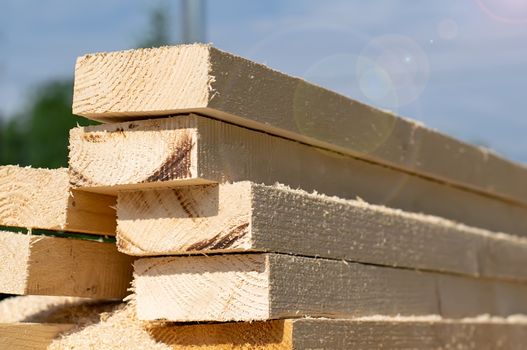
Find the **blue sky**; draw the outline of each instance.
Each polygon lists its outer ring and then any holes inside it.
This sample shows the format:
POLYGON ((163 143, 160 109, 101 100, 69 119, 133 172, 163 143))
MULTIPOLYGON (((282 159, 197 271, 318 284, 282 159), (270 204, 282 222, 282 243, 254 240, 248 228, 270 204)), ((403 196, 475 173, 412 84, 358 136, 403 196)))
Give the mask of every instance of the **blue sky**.
MULTIPOLYGON (((312 1, 288 0, 245 1, 239 0, 207 0, 207 39, 220 48, 268 65, 289 74, 296 75, 365 102, 423 122, 430 127, 470 142, 485 144, 510 158, 527 163, 527 0, 446 0, 438 1, 376 0, 363 1, 341 0, 312 1)), ((48 79, 72 76, 76 57, 89 52, 119 50, 133 47, 142 36, 148 25, 148 12, 157 1, 116 0, 68 1, 64 0, 3 0, 0 4, 0 114, 5 117, 20 109, 33 86, 48 79)), ((164 2, 169 5, 174 41, 179 37, 179 1, 164 2)))

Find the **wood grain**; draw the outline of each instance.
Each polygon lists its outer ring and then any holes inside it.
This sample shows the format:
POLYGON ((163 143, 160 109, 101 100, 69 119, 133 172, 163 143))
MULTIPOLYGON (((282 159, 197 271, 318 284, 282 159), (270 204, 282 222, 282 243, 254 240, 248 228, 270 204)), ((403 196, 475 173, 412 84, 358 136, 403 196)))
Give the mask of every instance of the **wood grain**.
POLYGON ((73 185, 87 191, 103 192, 115 194, 121 190, 141 190, 149 188, 173 187, 196 184, 219 183, 247 180, 270 185, 280 183, 296 188, 349 198, 359 197, 372 204, 380 204, 412 212, 421 212, 446 218, 473 226, 520 235, 527 235, 527 207, 517 205, 431 181, 336 153, 196 115, 104 125, 72 129, 70 136, 70 180, 73 185))
POLYGON ((150 328, 149 333, 153 339, 176 350, 192 349, 213 350, 299 350, 316 349, 320 350, 351 349, 392 349, 396 350, 419 349, 435 350, 439 349, 490 350, 502 349, 507 350, 522 349, 527 339, 527 324, 510 322, 482 321, 425 320, 397 318, 384 318, 384 320, 367 320, 293 319, 276 321, 179 325, 169 325, 150 328))
POLYGON ((80 57, 76 63, 73 112, 96 120, 110 122, 155 116, 186 113, 191 111, 367 160, 477 191, 527 204, 526 168, 502 158, 493 153, 459 141, 388 112, 377 109, 296 78, 291 77, 261 65, 205 45, 198 44, 170 47, 92 54, 80 57))
POLYGON ((45 350, 52 341, 62 333, 66 332, 75 326, 71 324, 51 324, 29 323, 0 323, 0 348, 12 350, 45 350))
POLYGON ((310 258, 276 254, 230 254, 228 255, 169 257, 138 259, 133 266, 138 318, 142 320, 160 320, 190 322, 199 321, 249 321, 288 318, 313 317, 346 318, 384 314, 388 316, 437 315, 447 318, 471 317, 486 314, 497 316, 508 316, 527 312, 527 284, 479 279, 443 274, 358 264, 335 260, 310 258))
POLYGON ((130 255, 145 256, 252 251, 271 252, 340 259, 383 265, 449 272, 485 277, 527 280, 527 239, 483 230, 458 224, 441 218, 404 212, 353 200, 346 200, 279 186, 268 186, 245 182, 214 185, 192 186, 162 190, 128 191, 119 192, 117 206, 118 221, 117 242, 120 251, 130 255))
MULTIPOLYGON (((301 350, 316 349, 320 350, 351 349, 392 349, 396 350, 419 349, 508 350, 521 350, 527 340, 527 327, 526 323, 487 321, 417 320, 393 319, 387 318, 383 320, 362 320, 296 319, 246 323, 230 323, 150 326, 146 325, 146 330, 152 339, 174 350, 301 350)), ((75 325, 65 324, 16 323, 12 324, 0 324, 0 346, 5 349, 16 350, 45 349, 56 338, 72 329, 75 325)))
POLYGON ((48 295, 119 299, 127 295, 127 291, 132 275, 132 258, 118 252, 114 244, 76 239, 41 236, 34 236, 10 232, 0 231, 0 293, 17 294, 48 295))
POLYGON ((169 324, 165 326, 153 326, 148 328, 148 332, 153 339, 160 343, 165 344, 174 350, 197 349, 224 350, 243 350, 280 350, 293 349, 293 323, 289 321, 271 321, 269 322, 251 322, 204 324, 195 324, 191 325, 179 324, 177 325, 169 324))
POLYGON ((489 349, 520 349, 524 346, 526 333, 525 324, 442 321, 437 322, 423 321, 360 321, 330 320, 299 320, 293 322, 293 349, 391 349, 397 350, 410 349, 489 349))
POLYGON ((10 226, 87 233, 94 234, 115 235, 116 218, 115 209, 116 199, 112 196, 97 194, 70 189, 67 169, 47 169, 27 168, 15 166, 0 166, 0 226, 10 226))

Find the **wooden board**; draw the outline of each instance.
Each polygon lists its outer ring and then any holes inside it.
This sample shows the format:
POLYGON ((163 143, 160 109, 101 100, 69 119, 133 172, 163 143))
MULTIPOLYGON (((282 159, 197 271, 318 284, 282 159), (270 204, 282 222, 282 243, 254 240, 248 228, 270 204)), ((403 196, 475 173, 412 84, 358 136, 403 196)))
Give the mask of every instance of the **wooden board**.
POLYGON ((71 324, 51 324, 29 323, 2 323, 0 326, 0 349, 19 350, 36 350, 40 349, 45 350, 52 341, 62 333, 66 332, 75 326, 71 324))
POLYGON ((69 180, 67 169, 45 169, 27 168, 15 166, 0 166, 0 226, 9 226, 78 232, 96 234, 115 235, 116 218, 115 209, 115 197, 111 196, 84 192, 70 189, 69 180))
POLYGON ((28 235, 10 232, 0 231, 0 293, 68 296, 119 299, 127 295, 127 291, 132 275, 132 258, 118 252, 114 244, 76 239, 28 235))
POLYGON ((327 259, 318 259, 275 254, 229 254, 227 255, 168 257, 138 259, 134 265, 134 280, 138 318, 142 320, 195 321, 246 321, 305 317, 320 317, 343 318, 378 315, 440 315, 446 318, 461 318, 487 314, 499 316, 527 313, 527 284, 480 279, 444 274, 374 266, 327 259))
POLYGON ((465 321, 388 318, 381 320, 361 320, 295 319, 258 322, 176 325, 153 327, 148 330, 153 339, 175 350, 194 349, 227 350, 297 350, 316 349, 320 350, 351 349, 428 349, 432 350, 441 349, 505 350, 522 349, 527 341, 527 324, 523 323, 487 321, 465 321))
POLYGON ((118 194, 117 211, 118 216, 117 243, 120 251, 130 255, 146 256, 247 251, 258 251, 331 258, 393 266, 452 272, 477 276, 527 280, 527 239, 473 228, 435 217, 404 212, 353 200, 344 200, 287 188, 283 186, 268 186, 245 182, 192 186, 163 190, 125 191, 118 194))
POLYGON ((527 204, 526 168, 502 158, 493 153, 464 143, 424 127, 417 123, 374 108, 298 79, 205 45, 186 45, 182 46, 94 54, 78 58, 76 63, 73 112, 96 120, 109 122, 181 113, 195 112, 357 157, 467 188, 527 204))
POLYGON ((72 129, 70 136, 70 180, 72 184, 85 190, 115 194, 118 190, 127 190, 247 180, 271 185, 277 182, 296 188, 349 198, 360 197, 369 203, 380 204, 412 212, 421 212, 447 218, 473 226, 527 236, 527 207, 517 205, 442 184, 412 175, 285 139, 196 115, 86 127, 72 129))
MULTIPOLYGON (((296 350, 317 349, 321 350, 350 349, 429 349, 514 350, 521 350, 527 341, 527 325, 523 323, 490 321, 484 322, 473 321, 427 320, 405 320, 388 318, 384 320, 359 320, 295 319, 270 321, 266 322, 147 326, 146 330, 152 339, 174 350, 196 349, 223 350, 296 350)), ((26 350, 45 349, 56 338, 74 327, 70 324, 51 324, 16 323, 12 324, 0 324, 0 348, 14 350, 26 350)))

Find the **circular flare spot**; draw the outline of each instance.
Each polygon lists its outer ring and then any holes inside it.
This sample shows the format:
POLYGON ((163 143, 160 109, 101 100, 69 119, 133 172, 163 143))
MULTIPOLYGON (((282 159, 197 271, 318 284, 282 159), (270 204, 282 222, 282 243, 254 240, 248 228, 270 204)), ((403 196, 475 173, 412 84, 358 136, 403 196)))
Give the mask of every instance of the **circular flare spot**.
POLYGON ((475 0, 479 8, 490 17, 494 19, 502 22, 511 23, 527 23, 527 0, 475 0))
POLYGON ((428 59, 422 48, 413 40, 407 37, 399 35, 388 35, 375 38, 364 48, 357 63, 357 75, 360 80, 361 91, 374 105, 394 109, 406 105, 416 100, 424 89, 429 77, 429 66, 428 59))
POLYGON ((457 37, 458 31, 458 26, 456 22, 450 19, 446 19, 441 21, 438 25, 437 31, 440 38, 447 40, 449 40, 453 39, 457 37))

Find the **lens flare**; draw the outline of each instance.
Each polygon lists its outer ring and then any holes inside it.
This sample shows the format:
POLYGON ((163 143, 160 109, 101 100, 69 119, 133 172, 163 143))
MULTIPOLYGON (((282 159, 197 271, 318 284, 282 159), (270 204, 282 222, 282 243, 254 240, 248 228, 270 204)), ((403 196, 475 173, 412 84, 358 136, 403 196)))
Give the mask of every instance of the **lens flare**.
POLYGON ((458 26, 456 22, 450 19, 446 19, 441 21, 438 25, 437 31, 440 38, 447 40, 450 40, 456 38, 458 33, 458 26))
POLYGON ((400 107, 415 101, 423 91, 428 81, 430 70, 427 56, 421 47, 413 40, 407 37, 399 35, 387 35, 375 38, 365 47, 361 54, 356 67, 362 93, 375 105, 396 110, 400 107))
POLYGON ((527 23, 527 0, 475 0, 479 8, 485 13, 492 18, 499 21, 514 24, 527 23))
MULTIPOLYGON (((248 53, 253 59, 276 66, 276 51, 289 56, 294 63, 282 62, 282 69, 301 76, 306 80, 355 99, 397 112, 399 107, 416 99, 424 87, 428 77, 428 60, 420 47, 409 38, 398 36, 381 37, 373 40, 367 36, 347 28, 310 25, 302 28, 295 27, 275 32, 258 42, 254 43, 248 53)), ((287 94, 277 97, 282 103, 286 101, 290 102, 291 114, 300 133, 309 137, 325 140, 329 140, 337 133, 342 134, 344 128, 349 128, 349 137, 341 140, 340 145, 362 154, 374 154, 387 151, 393 137, 397 137, 395 129, 396 117, 373 109, 365 113, 365 107, 360 103, 347 101, 343 96, 329 94, 302 81, 295 84, 292 95, 287 94), (354 128, 362 132, 352 132, 354 128)), ((406 184, 406 176, 401 176, 386 189, 379 202, 389 204, 406 184)), ((331 157, 342 157, 342 155, 315 148, 331 157)), ((414 145, 408 152, 418 152, 418 145, 414 145)), ((414 103, 404 108, 414 108, 414 103)))
MULTIPOLYGON (((305 79, 355 99, 363 101, 367 99, 362 90, 366 91, 371 96, 386 99, 395 98, 389 80, 382 86, 376 86, 377 78, 375 74, 382 75, 385 79, 389 79, 387 75, 382 72, 379 67, 372 65, 374 69, 371 73, 366 71, 362 76, 357 76, 356 64, 361 58, 357 54, 349 54, 339 54, 325 57, 314 64, 303 75, 305 79), (369 75, 374 75, 373 80, 369 75)), ((317 123, 305 118, 314 112, 316 108, 327 111, 331 110, 330 106, 324 105, 316 107, 310 104, 309 101, 328 100, 312 95, 316 92, 304 84, 299 84, 295 90, 294 103, 294 114, 297 125, 304 134, 312 136, 323 137, 322 133, 328 128, 328 124, 324 118, 317 123)), ((383 145, 393 132, 395 118, 387 118, 381 113, 372 113, 367 120, 368 125, 374 126, 370 132, 355 134, 350 138, 345 146, 361 153, 368 154, 375 152, 379 147, 383 145)), ((329 113, 328 118, 349 118, 350 123, 344 122, 339 124, 352 126, 359 121, 353 119, 354 113, 362 113, 354 108, 359 105, 351 104, 348 111, 336 110, 329 113), (337 113, 345 113, 341 115, 337 113)), ((334 96, 334 102, 345 104, 343 97, 334 96)))
POLYGON ((277 63, 283 66, 287 63, 286 57, 296 64, 291 66, 302 71, 311 65, 330 54, 331 55, 340 52, 348 52, 353 48, 359 47, 369 40, 369 36, 354 30, 341 26, 316 23, 304 23, 280 27, 280 28, 269 33, 250 45, 243 55, 257 61, 276 66, 277 63))
POLYGON ((360 57, 357 61, 356 68, 356 72, 358 79, 358 83, 361 93, 369 100, 379 107, 386 107, 392 109, 397 109, 399 106, 396 90, 390 75, 384 68, 375 62, 365 57, 360 57))

